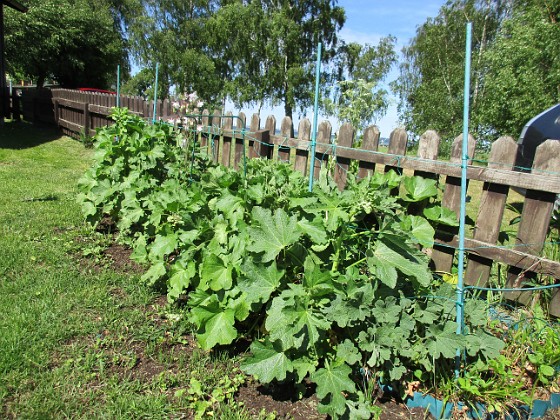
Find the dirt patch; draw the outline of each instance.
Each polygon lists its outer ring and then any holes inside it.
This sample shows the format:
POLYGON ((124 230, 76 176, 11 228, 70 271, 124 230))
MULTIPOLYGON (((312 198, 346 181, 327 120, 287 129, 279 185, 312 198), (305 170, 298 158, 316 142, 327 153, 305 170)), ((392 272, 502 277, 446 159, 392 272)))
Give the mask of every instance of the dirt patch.
POLYGON ((321 414, 317 411, 318 400, 315 395, 305 397, 300 400, 292 400, 293 396, 296 395, 292 387, 288 386, 284 388, 280 386, 264 386, 255 381, 251 381, 240 389, 236 400, 243 403, 243 405, 249 413, 256 416, 263 411, 267 413, 276 413, 277 419, 312 420, 317 420, 326 419, 326 416, 321 414))
MULTIPOLYGON (((318 412, 317 407, 320 402, 310 386, 308 394, 298 401, 293 399, 296 394, 295 390, 290 385, 264 385, 252 380, 239 390, 236 400, 243 403, 246 410, 253 416, 263 412, 268 413, 275 413, 277 419, 310 420, 324 420, 330 417, 318 412)), ((410 409, 404 404, 389 398, 382 398, 374 404, 382 409, 381 420, 405 419, 410 420, 423 420, 434 419, 430 414, 419 408, 410 409)))
POLYGON ((132 250, 124 246, 119 244, 114 243, 101 253, 108 258, 111 262, 111 268, 116 271, 120 273, 136 274, 140 274, 145 271, 142 266, 131 259, 132 250))

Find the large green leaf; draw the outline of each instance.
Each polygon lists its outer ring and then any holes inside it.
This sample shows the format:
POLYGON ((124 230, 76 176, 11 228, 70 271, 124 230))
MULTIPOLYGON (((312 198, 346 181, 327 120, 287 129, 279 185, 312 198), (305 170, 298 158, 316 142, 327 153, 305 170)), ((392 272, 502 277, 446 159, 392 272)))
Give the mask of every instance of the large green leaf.
POLYGON ((208 284, 212 291, 228 290, 232 287, 233 277, 233 266, 227 261, 223 261, 228 257, 211 254, 205 254, 200 270, 201 284, 208 284))
POLYGON ((456 213, 449 209, 438 205, 435 205, 424 209, 423 213, 426 218, 437 223, 450 226, 459 226, 459 222, 456 213))
POLYGON ((319 340, 326 335, 326 332, 330 329, 331 323, 323 312, 314 306, 311 299, 302 285, 292 284, 290 290, 286 290, 280 295, 273 300, 266 323, 266 327, 270 332, 270 336, 272 340, 280 340, 285 344, 289 343, 293 345, 304 344, 308 349, 314 347, 319 340), (299 341, 303 338, 303 342, 299 341))
POLYGON ((340 226, 340 224, 348 222, 350 217, 344 204, 340 197, 335 193, 328 194, 319 190, 317 194, 320 200, 317 204, 312 206, 309 211, 322 216, 323 222, 328 232, 335 232, 340 226))
POLYGON ((283 209, 278 209, 272 214, 270 210, 259 207, 255 207, 252 211, 252 218, 257 227, 253 226, 249 227, 249 232, 252 242, 248 247, 249 251, 257 253, 263 253, 262 260, 264 262, 272 261, 285 249, 299 240, 301 233, 297 226, 297 215, 289 217, 283 209))
POLYGON ((449 359, 453 358, 457 353, 457 351, 465 347, 466 341, 464 336, 457 334, 457 323, 450 321, 448 321, 442 324, 428 326, 428 334, 430 337, 426 343, 426 347, 430 355, 436 359, 442 356, 449 359))
POLYGON ((356 392, 355 384, 349 377, 353 370, 344 363, 337 366, 333 366, 326 360, 325 367, 318 370, 311 376, 311 380, 317 384, 317 396, 322 399, 319 412, 329 414, 334 417, 341 415, 346 411, 346 399, 345 394, 356 392))
POLYGON ((287 373, 293 371, 293 367, 292 363, 285 353, 277 350, 272 344, 268 343, 266 345, 258 341, 254 341, 251 345, 252 356, 244 360, 241 364, 242 370, 248 374, 255 376, 260 381, 264 383, 268 383, 275 379, 281 381, 285 379, 287 373))
POLYGON ((407 215, 402 219, 401 224, 401 228, 405 231, 411 233, 414 238, 418 241, 418 243, 425 247, 433 247, 435 231, 431 224, 423 217, 411 215, 407 215))
POLYGON ((163 277, 167 272, 165 264, 162 260, 151 265, 149 269, 142 275, 141 279, 149 285, 153 285, 163 277))
POLYGON ((170 254, 176 249, 178 241, 177 235, 173 233, 174 234, 160 235, 156 235, 154 242, 151 244, 149 254, 150 260, 155 261, 159 261, 163 260, 165 256, 170 254))
POLYGON ((361 361, 362 357, 357 347, 348 339, 337 345, 337 358, 344 361, 350 365, 352 365, 361 361))
POLYGON ((297 222, 298 227, 304 234, 308 235, 315 245, 320 245, 326 243, 328 238, 322 219, 320 217, 316 217, 313 221, 309 221, 306 219, 302 219, 297 222))
POLYGON ((196 274, 196 266, 193 260, 185 264, 182 260, 178 260, 172 267, 170 271, 170 276, 168 280, 168 297, 173 300, 177 299, 182 294, 187 290, 196 274))
POLYGON ((419 283, 425 287, 429 286, 432 281, 432 276, 427 265, 416 262, 406 258, 389 247, 382 241, 378 239, 374 251, 368 250, 367 257, 368 268, 385 284, 391 288, 395 288, 397 280, 397 270, 406 275, 416 278, 419 283))
POLYGON ((238 286, 241 291, 245 292, 248 296, 247 298, 252 302, 267 302, 271 294, 277 290, 284 275, 284 270, 278 270, 275 262, 270 263, 267 265, 254 264, 252 261, 248 260, 241 268, 244 275, 239 281, 238 286))
POLYGON ((215 294, 209 297, 204 303, 192 308, 190 313, 189 320, 199 327, 199 331, 197 334, 197 338, 202 348, 206 350, 210 349, 218 344, 225 345, 232 343, 237 337, 237 331, 234 327, 235 319, 235 310, 232 308, 223 308, 215 294))
POLYGON ((423 178, 423 177, 416 176, 414 177, 405 177, 403 183, 405 194, 403 198, 406 201, 413 202, 422 201, 422 200, 436 196, 438 192, 436 185, 436 181, 432 179, 423 178))

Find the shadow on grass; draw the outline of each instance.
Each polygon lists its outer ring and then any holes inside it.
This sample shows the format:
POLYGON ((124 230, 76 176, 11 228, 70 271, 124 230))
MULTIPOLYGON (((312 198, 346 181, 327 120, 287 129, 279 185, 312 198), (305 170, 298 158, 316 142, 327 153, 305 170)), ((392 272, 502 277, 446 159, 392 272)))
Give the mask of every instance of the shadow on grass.
POLYGON ((62 135, 59 129, 55 126, 41 123, 33 124, 27 122, 13 121, 7 121, 0 128, 0 149, 24 149, 31 148, 59 139, 62 135))

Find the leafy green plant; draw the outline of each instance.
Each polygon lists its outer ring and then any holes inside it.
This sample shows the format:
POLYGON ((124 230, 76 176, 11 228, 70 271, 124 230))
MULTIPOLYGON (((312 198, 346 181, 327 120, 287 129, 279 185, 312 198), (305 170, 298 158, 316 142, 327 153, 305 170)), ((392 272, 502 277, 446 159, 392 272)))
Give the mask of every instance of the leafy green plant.
MULTIPOLYGON (((237 403, 233 399, 234 395, 245 381, 245 376, 237 370, 232 377, 225 375, 210 389, 204 385, 204 381, 201 380, 199 372, 195 370, 191 372, 191 377, 189 383, 189 387, 186 391, 187 407, 193 410, 196 419, 215 416, 216 410, 221 403, 228 402, 230 408, 239 408, 237 403)), ((185 395, 185 390, 181 389, 175 392, 175 397, 181 397, 185 395)))
MULTIPOLYGON (((371 414, 372 384, 381 382, 398 384, 412 379, 417 369, 434 376, 438 370, 451 370, 458 349, 486 361, 498 356, 503 342, 484 331, 486 320, 483 302, 470 300, 468 313, 469 335, 456 335, 454 287, 434 281, 422 249, 433 245, 434 224, 456 224, 456 216, 439 205, 435 180, 377 173, 359 182, 350 176, 347 188, 341 192, 324 170, 311 193, 305 178, 287 165, 265 160, 252 159, 243 173, 213 164, 197 151, 186 163, 176 130, 162 125, 150 126, 120 109, 115 114, 116 125, 100 131, 96 143, 98 150, 96 163, 82 181, 80 198, 85 216, 95 222, 109 216, 134 248, 134 259, 149 266, 142 279, 150 284, 166 282, 169 301, 184 300, 188 319, 196 328, 196 336, 201 347, 206 350, 230 344, 242 336, 251 339, 251 355, 242 364, 242 369, 263 382, 312 380, 317 386, 320 412, 336 417, 368 418, 371 414), (360 388, 364 369, 370 371, 370 385, 360 388), (392 193, 402 183, 400 196, 392 193)), ((200 410, 207 410, 199 400, 200 410)))

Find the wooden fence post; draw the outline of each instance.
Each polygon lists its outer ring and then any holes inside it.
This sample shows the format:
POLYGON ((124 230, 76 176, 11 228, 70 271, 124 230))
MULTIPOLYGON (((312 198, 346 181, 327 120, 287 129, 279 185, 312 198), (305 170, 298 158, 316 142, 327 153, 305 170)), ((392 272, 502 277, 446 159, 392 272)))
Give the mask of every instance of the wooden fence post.
MULTIPOLYGON (((379 140, 380 136, 380 132, 377 126, 370 126, 366 128, 363 134, 362 149, 374 152, 378 151, 379 140)), ((371 175, 375 170, 375 164, 370 162, 364 161, 359 161, 358 179, 361 179, 371 175)))
POLYGON ((85 137, 88 138, 90 137, 90 120, 89 103, 84 101, 83 106, 83 121, 84 121, 83 125, 83 129, 85 137))
MULTIPOLYGON (((269 137, 275 135, 276 133, 276 119, 273 115, 269 115, 265 123, 265 128, 269 133, 269 137)), ((271 141, 270 143, 271 145, 269 151, 269 158, 272 159, 274 155, 274 147, 271 141)))
MULTIPOLYGON (((459 216, 461 199, 461 177, 446 176, 444 195, 442 199, 442 206, 452 210, 459 216)), ((455 249, 451 247, 434 244, 432 256, 436 271, 438 271, 450 273, 452 268, 455 249)), ((453 142, 450 160, 449 164, 454 164, 460 166, 462 162, 462 135, 459 135, 453 142)), ((440 226, 436 232, 435 238, 449 243, 458 231, 458 228, 444 226, 440 226)), ((474 138, 469 133, 467 152, 469 156, 473 156, 476 143, 474 138)), ((469 159, 467 164, 471 164, 473 159, 469 159)))
MULTIPOLYGON (((309 150, 305 149, 305 150, 298 147, 295 152, 295 156, 294 169, 300 172, 304 177, 307 173, 308 162, 309 150)), ((298 129, 298 138, 299 142, 309 142, 311 135, 311 123, 309 119, 305 118, 300 121, 298 129)))
MULTIPOLYGON (((332 127, 329 121, 324 121, 319 124, 319 127, 317 132, 316 139, 317 145, 323 148, 328 147, 331 143, 331 139, 332 127)), ((319 179, 320 173, 322 166, 327 166, 329 158, 327 152, 320 152, 314 154, 316 155, 311 157, 312 161, 311 164, 314 165, 314 179, 319 179)))
POLYGON ((223 166, 229 167, 230 165, 232 145, 233 137, 231 133, 233 129, 233 118, 227 118, 224 122, 224 134, 222 137, 220 149, 221 157, 221 162, 223 166))
MULTIPOLYGON (((336 165, 334 169, 334 180, 341 191, 345 188, 347 180, 347 173, 350 166, 350 159, 341 157, 335 156, 336 165)), ((352 125, 347 122, 340 127, 337 145, 343 147, 347 148, 351 148, 353 144, 354 140, 354 129, 352 125)))
MULTIPOLYGON (((432 130, 428 130, 420 137, 418 151, 417 156, 422 159, 433 160, 437 160, 439 151, 440 137, 436 132, 432 130)), ((437 180, 438 178, 437 174, 432 173, 423 171, 414 171, 414 175, 437 180)))
POLYGON ((402 174, 402 168, 399 167, 398 157, 406 155, 407 143, 407 135, 406 130, 401 128, 397 128, 391 133, 389 142, 388 153, 394 155, 395 155, 395 161, 396 165, 388 165, 384 168, 386 173, 390 170, 395 170, 398 174, 402 174))
MULTIPOLYGON (((523 246, 523 251, 528 254, 539 255, 544 246, 556 197, 555 193, 527 189, 517 236, 516 244, 523 246)), ((556 140, 547 140, 537 148, 533 165, 533 172, 543 171, 556 173, 560 172, 560 142, 556 140)), ((516 267, 509 267, 507 287, 519 287, 524 278, 535 276, 528 270, 524 271, 516 267)), ((508 299, 526 303, 530 301, 532 294, 525 292, 510 292, 506 294, 508 299)), ((550 313, 560 317, 560 305, 556 304, 554 308, 551 304, 550 313)), ((552 301, 559 303, 560 297, 557 290, 552 301)))
MULTIPOLYGON (((479 206, 479 211, 474 231, 473 239, 485 242, 491 244, 496 244, 498 240, 509 188, 507 185, 503 185, 485 182, 483 186, 483 190, 479 206)), ((517 143, 510 137, 501 137, 492 144, 489 160, 488 167, 495 169, 511 170, 514 164, 517 152, 517 143)), ((483 257, 470 253, 468 259, 465 282, 470 285, 485 286, 488 281, 493 261, 483 257)))
POLYGON ((261 145, 258 140, 259 140, 256 135, 260 128, 260 117, 258 113, 253 113, 250 124, 249 130, 251 134, 251 138, 248 143, 249 149, 249 158, 254 158, 259 157, 258 151, 261 145))
MULTIPOLYGON (((247 138, 246 134, 242 137, 246 138, 239 138, 235 137, 234 161, 234 165, 235 169, 238 169, 244 155, 247 151, 247 138)), ((240 133, 244 133, 246 126, 246 117, 244 113, 240 111, 239 116, 236 122, 236 132, 240 133)))
MULTIPOLYGON (((293 131, 293 123, 291 117, 285 116, 281 122, 281 127, 280 131, 281 135, 284 139, 283 142, 287 143, 290 138, 293 131)), ((282 162, 290 162, 290 154, 291 148, 282 145, 278 145, 277 159, 282 162)))

